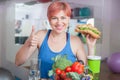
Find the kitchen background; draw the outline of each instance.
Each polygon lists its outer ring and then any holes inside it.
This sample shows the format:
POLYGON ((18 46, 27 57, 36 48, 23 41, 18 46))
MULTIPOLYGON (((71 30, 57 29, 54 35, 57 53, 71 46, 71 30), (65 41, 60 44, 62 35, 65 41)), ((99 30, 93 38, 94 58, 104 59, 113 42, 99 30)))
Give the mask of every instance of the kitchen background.
MULTIPOLYGON (((35 28, 37 32, 37 30, 46 29, 50 29, 50 27, 46 14, 47 16, 47 8, 51 2, 47 3, 40 3, 42 4, 38 3, 39 4, 35 3, 35 1, 30 1, 32 2, 22 3, 15 4, 15 43, 18 44, 23 44, 29 35, 30 35, 32 27, 33 25, 35 28)), ((69 32, 73 35, 78 35, 78 33, 74 30, 76 26, 76 25, 81 24, 89 24, 89 23, 93 25, 94 27, 94 18, 93 14, 94 10, 93 11, 93 6, 91 6, 87 5, 87 6, 79 4, 76 5, 75 3, 68 3, 70 4, 72 8, 71 11, 72 9, 72 14, 71 19, 69 25, 68 32, 69 32)), ((96 26, 101 30, 102 30, 102 26, 98 25, 100 26, 96 26)), ((103 24, 101 23, 100 23, 98 24, 103 24)), ((102 37, 101 40, 102 42, 102 37)))
MULTIPOLYGON (((119 44, 120 38, 119 32, 120 28, 119 26, 120 24, 120 18, 119 13, 120 15, 119 5, 120 1, 118 0, 64 0, 69 2, 73 8, 76 7, 87 6, 91 8, 92 8, 93 15, 95 23, 94 23, 96 27, 100 28, 100 29, 102 32, 102 40, 96 45, 100 47, 97 47, 97 54, 102 56, 102 59, 104 59, 107 57, 109 57, 109 55, 115 52, 119 52, 120 48, 120 42, 119 44)), ((34 0, 0 0, 0 66, 9 69, 12 73, 18 77, 19 77, 23 80, 27 80, 28 70, 24 68, 22 67, 24 66, 17 67, 15 66, 14 61, 17 50, 23 45, 15 44, 15 36, 21 36, 16 34, 15 33, 15 28, 16 18, 15 9, 16 3, 20 3, 24 2, 24 3, 32 1, 36 1, 34 0)), ((41 23, 40 23, 36 21, 34 22, 33 20, 31 24, 25 24, 26 25, 32 25, 32 24, 37 25, 37 23, 41 24, 42 25, 46 25, 46 19, 43 19, 43 18, 45 14, 43 12, 42 15, 43 16, 33 16, 38 18, 38 17, 42 20, 41 23)), ((23 17, 26 19, 31 18, 31 17, 27 15, 23 17)), ((37 15, 39 12, 39 9, 38 12, 38 13, 34 13, 34 9, 32 9, 32 13, 33 11, 34 15, 37 15)), ((50 3, 44 3, 44 5, 48 5, 50 3)), ((46 7, 44 6, 45 7, 42 11, 44 12, 47 6, 46 7)), ((73 21, 74 23, 74 19, 72 19, 73 21)), ((32 56, 35 57, 36 55, 32 56)), ((74 25, 74 24, 75 23, 71 24, 74 25)), ((37 9, 35 9, 36 10, 37 12, 37 9)), ((27 36, 30 34, 26 35, 27 36)), ((19 20, 18 22, 20 22, 19 20)), ((75 22, 76 24, 76 21, 75 22)))
MULTIPOLYGON (((25 40, 27 39, 31 32, 32 28, 32 26, 35 26, 36 31, 42 29, 50 29, 50 27, 46 14, 47 16, 47 8, 51 2, 45 3, 36 3, 36 1, 29 1, 31 2, 21 3, 15 4, 15 26, 16 24, 15 29, 15 44, 18 45, 24 44, 25 40)), ((100 17, 99 19, 100 15, 102 18, 102 9, 98 9, 100 8, 98 7, 95 8, 94 6, 90 5, 79 4, 74 2, 69 2, 70 5, 72 9, 70 10, 72 10, 72 14, 71 19, 69 25, 68 32, 72 35, 78 35, 81 39, 85 45, 86 53, 87 51, 87 47, 85 43, 85 38, 81 35, 83 34, 78 34, 75 30, 76 25, 81 24, 89 24, 89 23, 93 25, 93 26, 95 25, 102 33, 102 21, 100 17), (101 10, 99 17, 96 16, 97 9, 101 10)), ((96 49, 96 54, 99 55, 100 55, 101 51, 102 40, 102 36, 98 41, 96 47, 97 51, 96 49)), ((27 63, 22 66, 28 65, 30 64, 26 62, 27 63)), ((33 57, 37 56, 37 51, 36 53, 33 57)), ((13 60, 12 62, 14 62, 14 59, 13 60)), ((14 58, 14 56, 12 57, 14 58)))

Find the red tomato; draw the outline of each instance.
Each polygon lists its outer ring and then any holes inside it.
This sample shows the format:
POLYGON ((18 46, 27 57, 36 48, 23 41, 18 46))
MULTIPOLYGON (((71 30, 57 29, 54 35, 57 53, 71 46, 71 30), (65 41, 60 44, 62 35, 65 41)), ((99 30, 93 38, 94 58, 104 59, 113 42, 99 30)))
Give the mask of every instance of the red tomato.
POLYGON ((67 66, 65 70, 67 72, 71 72, 71 66, 67 66))
POLYGON ((59 74, 57 75, 61 74, 62 70, 58 68, 57 68, 55 72, 57 73, 55 74, 59 74))
POLYGON ((82 70, 84 71, 84 65, 81 65, 82 70))
POLYGON ((56 74, 55 76, 55 80, 61 80, 59 75, 56 74))
POLYGON ((83 69, 81 68, 80 67, 77 71, 78 74, 82 74, 83 73, 83 69))
POLYGON ((73 72, 77 72, 77 70, 78 70, 80 65, 82 65, 78 62, 74 62, 71 67, 71 68, 73 72))
POLYGON ((72 71, 74 72, 78 72, 76 73, 80 74, 84 72, 84 65, 82 65, 82 64, 78 62, 74 62, 72 66, 72 71))
POLYGON ((60 75, 61 78, 64 79, 67 77, 66 74, 65 70, 64 72, 63 70, 60 75))
POLYGON ((63 80, 73 80, 70 78, 66 78, 63 80))

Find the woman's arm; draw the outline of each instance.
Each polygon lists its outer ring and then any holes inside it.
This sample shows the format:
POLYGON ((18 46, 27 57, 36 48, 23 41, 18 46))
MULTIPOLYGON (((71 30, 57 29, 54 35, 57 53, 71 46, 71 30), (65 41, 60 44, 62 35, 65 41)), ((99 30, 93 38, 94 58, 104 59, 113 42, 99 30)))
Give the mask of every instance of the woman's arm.
POLYGON ((24 45, 20 48, 16 55, 15 64, 18 66, 22 65, 32 54, 32 52, 33 54, 36 49, 37 49, 38 43, 39 38, 38 37, 35 33, 34 29, 32 27, 32 31, 30 36, 26 41, 24 45))
POLYGON ((88 50, 88 57, 90 55, 91 56, 95 55, 95 47, 97 39, 96 39, 92 37, 88 34, 87 36, 86 34, 86 38, 88 50))
POLYGON ((87 56, 91 55, 94 55, 95 50, 95 46, 96 42, 97 39, 92 38, 90 35, 86 35, 86 38, 88 50, 88 55, 87 54, 85 51, 84 45, 80 39, 81 38, 77 37, 72 38, 73 42, 74 42, 72 47, 73 49, 74 51, 75 49, 75 53, 77 54, 75 54, 78 60, 80 60, 84 61, 85 64, 87 64, 87 56), (77 50, 76 51, 76 49, 77 49, 77 50))
POLYGON ((32 54, 36 49, 36 46, 30 46, 28 41, 26 41, 24 45, 20 48, 16 55, 15 62, 16 65, 19 66, 23 64, 32 54))
MULTIPOLYGON (((76 44, 78 48, 77 51, 76 55, 79 61, 80 60, 84 61, 85 65, 87 65, 87 55, 84 48, 84 45, 81 40, 76 38, 76 40, 77 44, 76 44)), ((87 44, 88 50, 88 56, 95 55, 94 53, 95 51, 95 46, 97 39, 92 38, 90 35, 86 35, 87 44)))
POLYGON ((72 46, 71 46, 74 51, 75 54, 78 60, 82 60, 86 66, 87 62, 87 57, 85 51, 84 46, 82 42, 79 37, 76 36, 71 39, 73 43, 72 42, 72 46))

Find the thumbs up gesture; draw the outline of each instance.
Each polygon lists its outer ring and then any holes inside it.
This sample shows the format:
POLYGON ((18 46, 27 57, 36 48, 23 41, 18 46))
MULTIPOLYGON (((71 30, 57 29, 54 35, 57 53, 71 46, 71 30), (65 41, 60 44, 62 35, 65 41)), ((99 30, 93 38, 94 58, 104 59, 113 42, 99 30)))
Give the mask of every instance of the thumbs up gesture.
POLYGON ((32 26, 32 30, 29 38, 28 39, 29 45, 35 47, 37 47, 39 38, 35 33, 35 31, 34 26, 32 26))
POLYGON ((34 26, 32 26, 32 30, 30 36, 35 35, 35 30, 34 26))

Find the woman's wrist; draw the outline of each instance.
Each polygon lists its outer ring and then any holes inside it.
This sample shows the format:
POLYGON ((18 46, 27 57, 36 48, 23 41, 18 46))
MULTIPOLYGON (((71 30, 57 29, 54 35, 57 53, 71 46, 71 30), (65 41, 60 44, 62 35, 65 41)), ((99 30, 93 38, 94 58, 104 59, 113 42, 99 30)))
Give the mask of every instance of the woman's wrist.
POLYGON ((88 55, 91 56, 95 55, 95 46, 90 47, 89 45, 88 48, 88 55))
POLYGON ((95 55, 95 51, 93 50, 89 50, 88 52, 88 56, 94 56, 95 55))
POLYGON ((88 48, 94 48, 95 47, 95 43, 94 45, 90 44, 87 44, 88 48))
POLYGON ((24 45, 29 47, 30 45, 29 37, 25 42, 25 44, 24 45))

